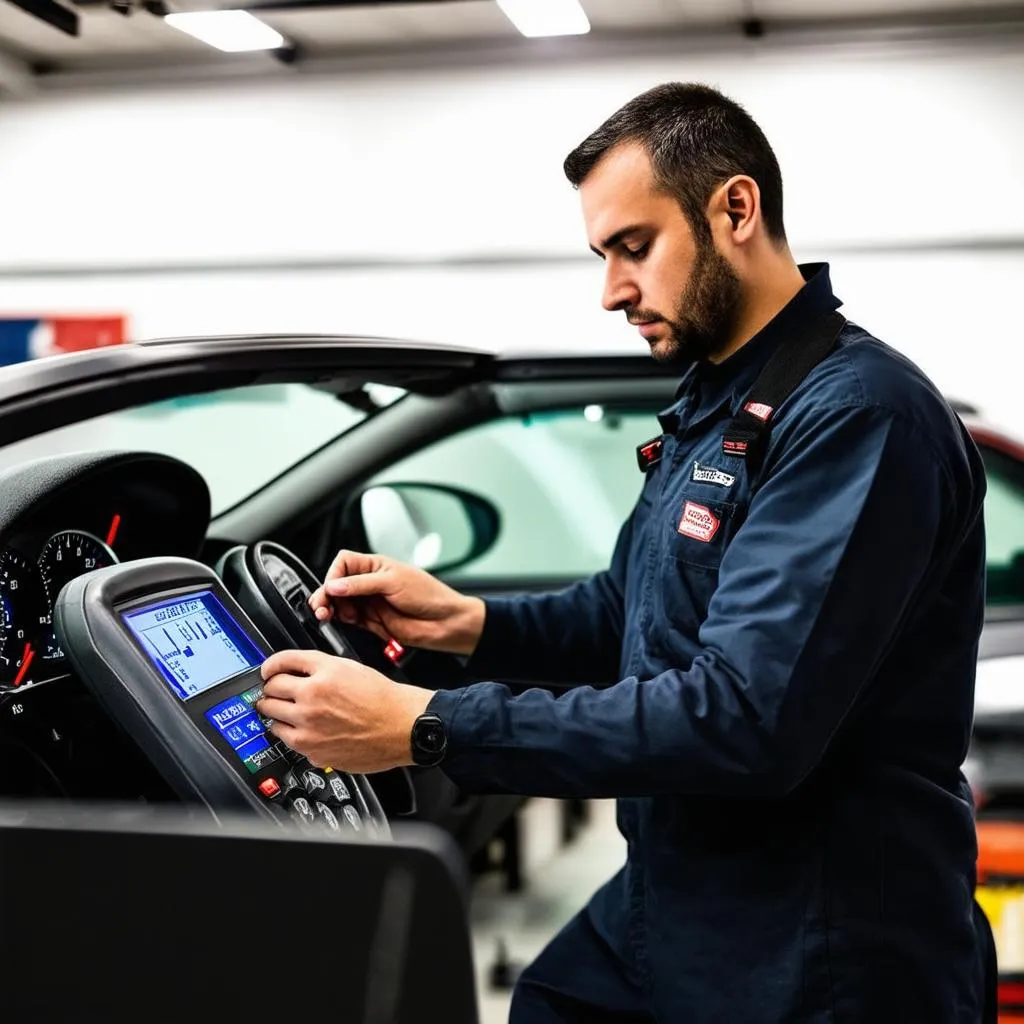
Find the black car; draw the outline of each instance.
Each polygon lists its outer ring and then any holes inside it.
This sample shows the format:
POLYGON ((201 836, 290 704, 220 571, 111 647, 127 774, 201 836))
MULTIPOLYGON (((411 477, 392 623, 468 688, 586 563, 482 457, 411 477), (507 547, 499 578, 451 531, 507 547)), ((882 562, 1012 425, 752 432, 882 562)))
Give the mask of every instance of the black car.
MULTIPOLYGON (((635 449, 659 430, 653 413, 671 403, 678 373, 643 356, 547 354, 504 358, 483 350, 358 337, 227 337, 146 342, 23 363, 0 372, 0 795, 155 801, 177 799, 163 778, 112 724, 76 678, 53 624, 54 603, 68 580, 114 561, 181 555, 217 569, 229 591, 240 597, 247 570, 257 563, 277 614, 263 625, 278 643, 324 644, 303 618, 304 597, 341 547, 379 551, 422 566, 466 592, 481 594, 560 588, 603 567, 642 484, 635 449)), ((968 766, 985 814, 1019 810, 1024 792, 1024 764, 1015 735, 1024 707, 1016 677, 1024 652, 1024 447, 962 409, 989 468, 989 619, 983 639, 977 738, 968 766)), ((386 812, 434 822, 453 835, 467 856, 478 856, 509 821, 520 800, 462 794, 439 770, 412 769, 373 779, 386 812)), ((384 647, 367 633, 350 638, 361 657, 424 686, 454 686, 464 681, 463 664, 454 657, 384 647)))

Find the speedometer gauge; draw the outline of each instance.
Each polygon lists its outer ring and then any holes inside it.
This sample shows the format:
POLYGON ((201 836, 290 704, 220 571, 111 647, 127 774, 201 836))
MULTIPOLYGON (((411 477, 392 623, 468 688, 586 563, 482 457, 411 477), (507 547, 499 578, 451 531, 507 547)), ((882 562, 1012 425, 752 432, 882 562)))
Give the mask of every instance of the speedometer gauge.
POLYGON ((30 681, 34 661, 40 654, 40 641, 45 635, 47 613, 45 597, 34 567, 12 551, 0 552, 0 690, 7 689, 30 681))
POLYGON ((71 580, 88 572, 117 563, 118 559, 109 546, 90 533, 82 531, 64 531, 56 534, 48 540, 39 557, 39 567, 49 604, 49 626, 45 640, 44 659, 62 658, 64 654, 52 627, 52 617, 55 603, 63 587, 71 580))

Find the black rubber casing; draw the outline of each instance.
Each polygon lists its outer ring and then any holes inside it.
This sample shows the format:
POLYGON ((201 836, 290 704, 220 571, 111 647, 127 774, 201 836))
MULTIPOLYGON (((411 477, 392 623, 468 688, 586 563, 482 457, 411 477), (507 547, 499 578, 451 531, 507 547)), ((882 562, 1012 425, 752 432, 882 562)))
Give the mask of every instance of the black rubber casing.
MULTIPOLYGON (((252 775, 204 717, 204 711, 221 701, 262 684, 258 667, 234 676, 183 702, 172 692, 121 620, 121 613, 139 605, 209 589, 265 657, 272 653, 270 645, 210 568, 201 563, 181 558, 153 558, 115 565, 75 578, 61 592, 54 608, 54 626, 74 670, 107 713, 123 728, 184 802, 204 804, 212 813, 246 810, 283 824, 290 820, 283 811, 261 795, 257 787, 267 776, 280 774, 283 766, 277 762, 252 775)), ((374 825, 378 834, 387 832, 386 818, 366 777, 345 775, 357 807, 374 825)))

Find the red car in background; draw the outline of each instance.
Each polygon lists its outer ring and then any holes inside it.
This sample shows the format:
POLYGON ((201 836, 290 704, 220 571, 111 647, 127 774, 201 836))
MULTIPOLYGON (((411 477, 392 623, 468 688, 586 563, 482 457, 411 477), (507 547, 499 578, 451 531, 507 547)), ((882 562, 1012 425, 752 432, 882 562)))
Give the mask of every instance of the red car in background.
POLYGON ((958 408, 985 460, 988 486, 985 507, 988 564, 985 624, 979 654, 972 747, 964 769, 975 795, 979 848, 977 897, 992 926, 996 942, 1000 976, 999 997, 1001 1024, 1024 1021, 1024 445, 1009 433, 985 421, 970 407, 958 408))

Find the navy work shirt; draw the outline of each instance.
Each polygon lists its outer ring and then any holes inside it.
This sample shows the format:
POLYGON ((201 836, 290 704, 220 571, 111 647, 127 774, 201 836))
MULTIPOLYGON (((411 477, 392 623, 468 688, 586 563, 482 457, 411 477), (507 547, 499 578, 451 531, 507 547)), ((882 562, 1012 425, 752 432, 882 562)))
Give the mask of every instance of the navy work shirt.
POLYGON ((971 795, 961 772, 971 729, 977 644, 984 613, 983 465, 967 431, 918 368, 852 323, 845 326, 836 347, 777 410, 762 468, 753 481, 742 459, 723 455, 722 434, 780 339, 836 307, 826 266, 804 267, 805 286, 766 328, 721 365, 697 364, 683 379, 676 404, 659 417, 665 434, 663 458, 648 471, 640 499, 621 532, 610 569, 557 593, 487 601, 485 629, 469 666, 478 678, 575 684, 561 694, 535 687, 517 696, 497 682, 437 693, 430 705, 448 725, 447 775, 467 791, 618 799, 618 824, 628 843, 628 864, 592 899, 587 912, 661 1022, 736 1024, 884 1021, 973 1024, 980 1018, 980 971, 972 913, 976 846, 971 795))

